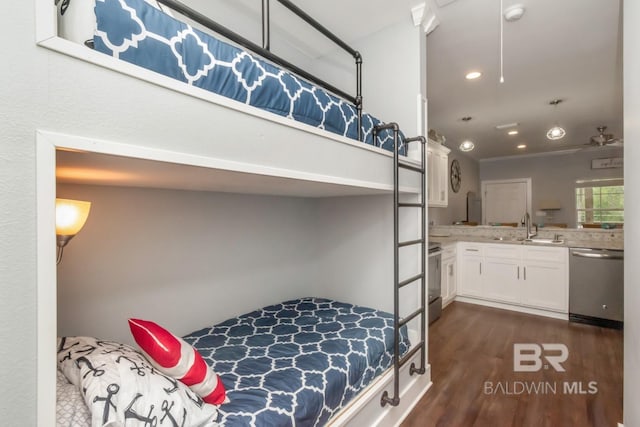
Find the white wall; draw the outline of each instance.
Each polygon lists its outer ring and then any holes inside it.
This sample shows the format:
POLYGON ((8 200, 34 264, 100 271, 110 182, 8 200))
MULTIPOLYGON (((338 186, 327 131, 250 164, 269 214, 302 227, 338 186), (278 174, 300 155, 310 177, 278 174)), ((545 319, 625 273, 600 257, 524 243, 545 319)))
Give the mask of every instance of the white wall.
MULTIPOLYGON (((362 54, 363 60, 362 89, 364 111, 386 122, 397 122, 407 137, 417 136, 418 118, 418 107, 417 98, 418 94, 426 95, 422 82, 423 78, 420 70, 426 69, 426 38, 420 27, 415 27, 411 20, 409 10, 406 21, 390 26, 363 39, 353 42, 352 46, 362 54)), ((314 69, 331 81, 340 83, 343 88, 351 93, 355 93, 355 68, 351 59, 341 51, 319 58, 314 64, 314 69)))
POLYGON ((475 193, 476 197, 480 197, 479 162, 459 152, 455 148, 449 153, 447 174, 448 196, 448 206, 444 208, 439 207, 429 208, 429 221, 436 225, 450 225, 456 221, 463 221, 467 219, 467 193, 471 191, 475 193), (460 162, 462 180, 459 192, 454 193, 450 185, 449 173, 451 164, 455 158, 460 162))
POLYGON ((0 110, 0 233, 3 237, 0 241, 0 340, 0 375, 5 387, 0 404, 0 418, 5 425, 35 425, 36 415, 36 311, 36 236, 35 161, 34 136, 36 123, 42 110, 37 104, 47 87, 45 58, 35 53, 33 30, 33 2, 17 2, 5 5, 3 15, 17 17, 8 21, 0 29, 3 40, 13 40, 2 50, 15 59, 13 65, 0 67, 0 110))
MULTIPOLYGON (((68 245, 58 269, 58 334, 95 336, 131 343, 126 318, 139 317, 157 321, 179 335, 271 303, 306 296, 320 296, 393 312, 393 229, 391 196, 336 197, 318 199, 258 196, 186 191, 81 185, 58 185, 58 197, 92 201, 91 213, 85 227, 68 245)), ((400 263, 401 279, 418 273, 419 250, 415 247, 402 249, 400 263)), ((401 213, 400 240, 420 238, 416 211, 401 213)), ((408 314, 417 308, 417 282, 403 291, 403 313, 408 314)))
MULTIPOLYGON (((640 3, 634 0, 625 0, 624 5, 624 116, 625 159, 625 180, 628 184, 625 188, 625 217, 634 219, 640 217, 640 187, 636 184, 640 182, 640 170, 635 164, 640 158, 640 151, 637 144, 640 139, 640 71, 640 28, 637 24, 640 20, 640 3)), ((624 372, 624 423, 626 427, 640 426, 640 407, 637 400, 640 395, 640 309, 640 288, 639 284, 640 266, 637 261, 640 257, 640 228, 637 221, 626 221, 625 226, 625 291, 624 372)))
POLYGON ((58 269, 58 335, 86 335, 132 343, 126 320, 129 316, 155 320, 180 335, 272 303, 288 299, 313 295, 315 278, 308 273, 315 256, 313 206, 310 199, 240 195, 203 192, 78 185, 59 185, 58 197, 92 201, 90 216, 84 228, 68 245, 58 269))
MULTIPOLYGON (((515 157, 483 161, 480 161, 480 180, 497 180, 519 178, 532 178, 532 208, 534 212, 539 209, 541 201, 547 199, 556 199, 560 201, 562 208, 558 211, 553 211, 553 221, 546 221, 556 223, 567 223, 569 227, 576 227, 575 200, 575 180, 582 179, 618 178, 623 176, 623 169, 591 169, 591 160, 599 158, 622 157, 624 151, 620 148, 605 148, 597 150, 583 150, 571 154, 515 157)), ((629 190, 631 186, 626 186, 625 190, 629 190)))
POLYGON ((408 12, 406 21, 389 27, 357 42, 356 46, 364 55, 363 87, 364 109, 385 122, 396 121, 403 132, 409 137, 418 135, 418 105, 417 98, 418 94, 426 95, 421 86, 421 65, 426 59, 426 49, 422 50, 424 46, 420 41, 425 37, 421 27, 414 27, 408 12))
MULTIPOLYGON (((317 272, 319 292, 346 301, 380 308, 387 311, 393 312, 393 219, 392 196, 363 196, 350 198, 326 198, 317 200, 318 229, 322 231, 318 234, 318 257, 317 272)), ((420 238, 416 210, 412 214, 402 209, 400 218, 401 222, 400 240, 408 240, 420 238)), ((401 280, 418 272, 417 255, 416 248, 403 248, 401 254, 401 280)))

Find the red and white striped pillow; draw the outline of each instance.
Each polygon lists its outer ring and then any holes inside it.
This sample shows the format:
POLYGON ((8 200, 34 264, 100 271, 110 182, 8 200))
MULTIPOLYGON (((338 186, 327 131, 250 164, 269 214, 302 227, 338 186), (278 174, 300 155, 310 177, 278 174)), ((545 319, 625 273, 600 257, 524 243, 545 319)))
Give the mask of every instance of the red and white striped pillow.
POLYGON ((154 367, 164 374, 176 379, 188 386, 206 402, 211 404, 218 405, 227 402, 226 391, 222 382, 217 375, 209 367, 196 349, 180 338, 153 322, 139 319, 129 319, 130 330, 135 340, 154 367))

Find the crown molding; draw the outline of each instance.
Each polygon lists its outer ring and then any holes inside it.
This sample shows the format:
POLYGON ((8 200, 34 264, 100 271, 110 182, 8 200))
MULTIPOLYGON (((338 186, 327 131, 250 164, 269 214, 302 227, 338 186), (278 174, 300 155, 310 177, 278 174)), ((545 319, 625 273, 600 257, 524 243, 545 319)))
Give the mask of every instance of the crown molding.
POLYGON ((425 3, 416 6, 411 9, 411 13, 414 26, 421 26, 425 34, 427 35, 437 28, 440 24, 440 21, 432 6, 425 3))

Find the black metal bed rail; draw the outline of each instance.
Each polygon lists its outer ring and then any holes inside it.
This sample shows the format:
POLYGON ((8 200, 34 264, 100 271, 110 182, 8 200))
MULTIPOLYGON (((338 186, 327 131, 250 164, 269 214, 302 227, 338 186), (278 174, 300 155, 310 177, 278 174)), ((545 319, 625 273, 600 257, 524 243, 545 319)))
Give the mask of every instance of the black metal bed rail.
POLYGON ((425 189, 426 165, 426 138, 422 136, 405 139, 405 144, 412 142, 420 142, 422 146, 421 159, 421 168, 399 161, 399 128, 395 122, 374 127, 373 132, 374 141, 379 132, 385 130, 393 130, 394 138, 394 153, 393 170, 394 192, 393 199, 394 209, 393 213, 394 255, 394 371, 393 397, 389 396, 388 392, 384 391, 381 397, 381 406, 388 404, 395 407, 400 403, 399 390, 399 372, 401 367, 411 360, 417 351, 421 351, 421 361, 419 369, 412 363, 409 370, 409 374, 424 374, 426 370, 426 357, 425 353, 426 335, 426 291, 425 287, 426 279, 425 259, 426 255, 426 193, 425 189), (399 208, 421 208, 421 238, 403 242, 399 242, 399 208), (406 169, 420 173, 421 186, 420 203, 399 203, 399 168, 406 169), (399 278, 399 248, 418 244, 421 248, 420 258, 421 272, 416 275, 402 281, 399 278), (405 286, 420 279, 420 307, 407 317, 400 319, 400 290, 405 286), (400 328, 419 316, 421 320, 421 340, 403 358, 400 354, 400 328))
POLYGON ((360 53, 348 45, 329 30, 289 0, 276 0, 289 10, 348 53, 354 58, 356 67, 356 96, 352 95, 321 79, 273 53, 270 49, 270 0, 262 0, 262 46, 255 43, 188 6, 176 0, 156 0, 157 2, 166 6, 230 40, 270 61, 291 71, 303 78, 347 100, 356 106, 358 117, 358 140, 362 141, 362 57, 360 53))

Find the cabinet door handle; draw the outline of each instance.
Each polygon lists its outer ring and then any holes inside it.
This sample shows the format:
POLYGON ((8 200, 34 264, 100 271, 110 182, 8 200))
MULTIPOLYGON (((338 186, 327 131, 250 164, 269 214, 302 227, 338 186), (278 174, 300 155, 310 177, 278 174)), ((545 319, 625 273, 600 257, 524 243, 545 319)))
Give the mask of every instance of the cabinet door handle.
POLYGON ((479 272, 481 276, 482 273, 482 264, 480 261, 479 266, 479 272))
POLYGON ((518 266, 517 269, 517 278, 519 281, 520 277, 520 266, 518 266))
POLYGON ((449 275, 452 276, 453 276, 453 264, 449 264, 449 275))
POLYGON ((525 281, 526 279, 526 267, 527 266, 523 267, 524 279, 525 281))
POLYGON ((464 250, 467 250, 465 251, 472 252, 476 252, 480 251, 478 249, 468 248, 464 250))

